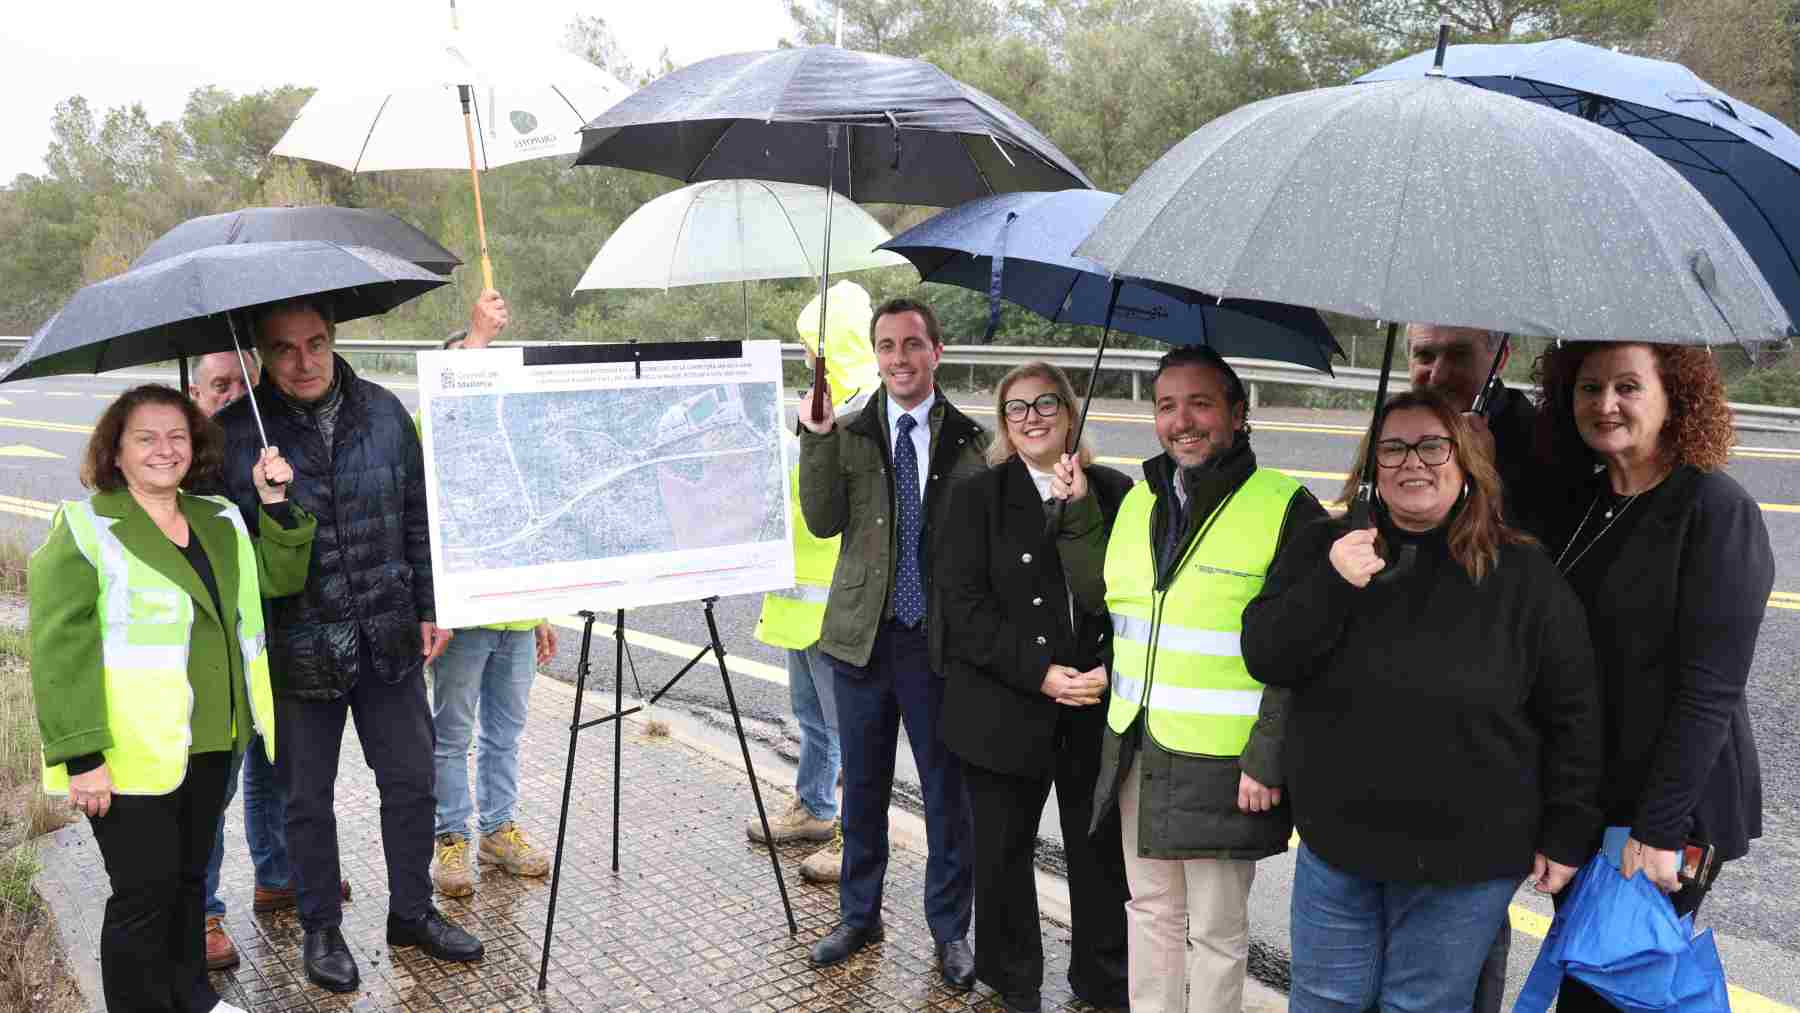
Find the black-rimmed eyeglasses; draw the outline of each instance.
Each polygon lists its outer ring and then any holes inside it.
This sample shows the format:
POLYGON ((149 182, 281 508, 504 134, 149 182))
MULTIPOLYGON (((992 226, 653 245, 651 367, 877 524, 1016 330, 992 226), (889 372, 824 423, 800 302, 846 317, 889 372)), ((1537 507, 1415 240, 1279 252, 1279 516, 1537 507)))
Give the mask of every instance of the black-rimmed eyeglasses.
POLYGON ((1034 413, 1041 418, 1047 419, 1056 417, 1062 409, 1063 400, 1058 393, 1047 392, 1028 402, 1022 399, 1013 399, 1003 402, 1002 409, 1006 419, 1013 422, 1023 422, 1029 413, 1034 413))
POLYGON ((1427 436, 1412 444, 1396 439, 1383 439, 1376 445, 1377 465, 1390 470, 1402 467, 1409 453, 1415 453, 1423 465, 1431 467, 1443 466, 1450 459, 1456 443, 1452 438, 1439 436, 1427 436))

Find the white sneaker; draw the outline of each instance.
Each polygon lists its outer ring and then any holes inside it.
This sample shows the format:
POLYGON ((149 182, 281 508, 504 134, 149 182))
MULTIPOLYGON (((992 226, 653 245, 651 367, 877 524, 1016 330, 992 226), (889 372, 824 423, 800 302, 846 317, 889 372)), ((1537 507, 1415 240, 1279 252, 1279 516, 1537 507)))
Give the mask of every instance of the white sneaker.
POLYGON ((213 1008, 211 1013, 249 1013, 245 1009, 229 1003, 221 999, 213 1008))

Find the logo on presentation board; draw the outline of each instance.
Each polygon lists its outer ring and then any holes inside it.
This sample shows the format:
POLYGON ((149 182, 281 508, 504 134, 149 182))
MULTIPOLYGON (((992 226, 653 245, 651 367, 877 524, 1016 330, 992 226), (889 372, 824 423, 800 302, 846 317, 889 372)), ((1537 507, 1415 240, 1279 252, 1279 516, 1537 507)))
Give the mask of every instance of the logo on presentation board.
POLYGON ((522 135, 529 135, 538 128, 538 120, 532 113, 522 110, 514 110, 509 114, 510 122, 518 133, 522 135))
POLYGON ((491 388, 497 385, 500 379, 500 372, 493 370, 470 371, 466 370, 444 369, 440 371, 439 389, 446 391, 491 388))

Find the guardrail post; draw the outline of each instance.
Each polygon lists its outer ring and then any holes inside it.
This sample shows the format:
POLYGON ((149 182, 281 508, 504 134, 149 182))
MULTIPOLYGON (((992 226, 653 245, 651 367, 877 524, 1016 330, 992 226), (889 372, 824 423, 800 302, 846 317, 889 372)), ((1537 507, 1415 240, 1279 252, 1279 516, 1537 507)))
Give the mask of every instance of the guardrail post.
POLYGON ((1131 399, 1135 402, 1141 400, 1141 372, 1132 369, 1130 376, 1131 376, 1131 399))
POLYGON ((1258 386, 1256 382, 1250 382, 1248 385, 1248 397, 1249 407, 1253 409, 1259 407, 1260 403, 1258 386))

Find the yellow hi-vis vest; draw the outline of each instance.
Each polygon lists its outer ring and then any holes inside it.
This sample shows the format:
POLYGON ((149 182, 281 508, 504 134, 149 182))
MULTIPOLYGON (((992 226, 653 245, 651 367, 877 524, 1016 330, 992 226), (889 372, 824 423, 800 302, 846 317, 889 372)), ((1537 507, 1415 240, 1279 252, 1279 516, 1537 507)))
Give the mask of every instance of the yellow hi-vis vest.
MULTIPOLYGON (((116 793, 127 795, 161 795, 174 791, 184 780, 191 741, 190 717, 194 701, 187 670, 194 606, 191 597, 180 586, 130 553, 110 530, 115 519, 97 516, 89 501, 65 501, 59 512, 80 552, 97 570, 107 726, 115 744, 102 752, 116 793)), ((272 763, 275 755, 274 714, 255 550, 236 506, 222 496, 197 497, 215 504, 235 528, 238 566, 237 635, 252 720, 272 763)), ((69 779, 65 764, 44 765, 43 786, 47 794, 63 795, 68 793, 69 779)))
POLYGON ((754 635, 760 641, 779 648, 804 650, 816 644, 820 637, 830 585, 839 554, 840 536, 823 539, 812 536, 801 514, 798 487, 798 465, 790 470, 790 521, 796 580, 796 587, 766 594, 754 635))
POLYGON ((1247 671, 1239 648, 1243 609, 1262 589, 1297 482, 1275 470, 1259 469, 1207 519, 1176 570, 1168 589, 1157 591, 1153 520, 1156 498, 1146 482, 1133 488, 1121 505, 1108 546, 1105 568, 1106 598, 1114 629, 1109 728, 1123 735, 1147 706, 1146 730, 1158 746, 1172 753, 1218 757, 1241 756, 1259 712, 1263 687, 1247 671))

